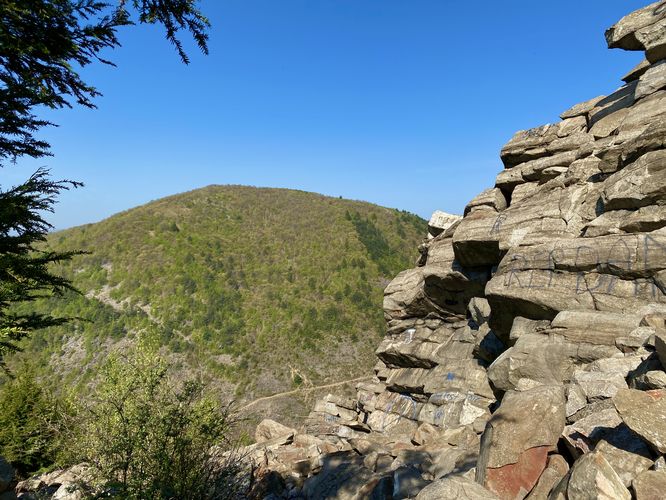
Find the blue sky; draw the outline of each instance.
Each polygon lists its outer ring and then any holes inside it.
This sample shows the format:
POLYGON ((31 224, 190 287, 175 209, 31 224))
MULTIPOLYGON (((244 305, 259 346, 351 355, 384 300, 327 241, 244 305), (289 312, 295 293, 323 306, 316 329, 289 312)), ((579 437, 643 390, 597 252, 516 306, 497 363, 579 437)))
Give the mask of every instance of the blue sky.
POLYGON ((500 168, 499 150, 515 131, 558 120, 558 114, 577 102, 611 92, 621 84, 620 77, 642 59, 642 54, 607 50, 602 32, 624 15, 649 3, 644 0, 587 0, 472 2, 437 0, 204 0, 200 6, 212 21, 209 57, 200 56, 190 45, 191 65, 184 66, 156 28, 136 27, 121 32, 123 47, 108 55, 119 67, 88 67, 83 74, 105 94, 97 100, 98 110, 62 110, 48 116, 61 126, 43 134, 52 144, 55 157, 35 162, 24 161, 1 172, 3 186, 21 181, 40 165, 50 166, 55 177, 82 180, 87 187, 65 194, 51 219, 58 229, 93 221, 160 197, 212 184, 237 184, 294 188, 371 202, 410 211, 427 218, 434 209, 460 213, 469 199, 492 183, 500 168))

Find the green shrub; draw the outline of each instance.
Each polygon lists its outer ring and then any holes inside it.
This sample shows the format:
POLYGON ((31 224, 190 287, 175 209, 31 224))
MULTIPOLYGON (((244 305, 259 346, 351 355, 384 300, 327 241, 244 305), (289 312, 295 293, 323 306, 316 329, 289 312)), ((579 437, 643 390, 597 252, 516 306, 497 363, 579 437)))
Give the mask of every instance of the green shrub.
POLYGON ((154 349, 141 346, 129 358, 113 354, 102 368, 100 380, 91 398, 79 406, 72 431, 71 460, 89 462, 94 485, 117 498, 137 499, 210 498, 230 498, 237 492, 242 462, 232 448, 228 438, 234 423, 234 418, 229 408, 205 393, 204 385, 196 379, 178 383, 170 377, 166 364, 154 349))
POLYGON ((0 453, 17 471, 22 478, 52 464, 54 460, 54 440, 58 414, 55 401, 39 384, 35 379, 31 369, 24 367, 16 371, 14 378, 6 381, 0 388, 0 453))

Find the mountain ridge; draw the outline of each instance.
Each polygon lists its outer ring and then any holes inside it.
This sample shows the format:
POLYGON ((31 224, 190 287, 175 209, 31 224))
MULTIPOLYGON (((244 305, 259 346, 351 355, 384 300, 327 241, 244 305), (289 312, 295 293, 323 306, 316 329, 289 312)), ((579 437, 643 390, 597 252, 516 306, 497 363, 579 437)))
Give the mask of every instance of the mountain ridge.
POLYGON ((383 318, 378 308, 384 287, 397 270, 417 259, 414 249, 426 233, 426 222, 413 214, 360 201, 347 200, 299 190, 230 185, 213 185, 173 195, 121 212, 98 222, 58 231, 50 235, 46 246, 54 250, 75 249, 91 252, 59 266, 55 271, 72 280, 82 294, 44 300, 36 304, 39 311, 90 319, 37 333, 26 345, 27 354, 49 365, 80 390, 94 378, 95 366, 112 349, 130 345, 139 331, 158 338, 167 357, 183 370, 201 373, 243 402, 283 391, 355 376, 372 366, 374 346, 383 333, 383 318))
POLYGON ((204 190, 213 189, 241 189, 275 191, 291 192, 312 195, 325 199, 338 200, 343 200, 347 202, 370 205, 385 209, 408 213, 415 216, 424 221, 428 220, 421 215, 396 207, 390 207, 374 202, 362 199, 353 198, 349 198, 322 193, 305 189, 286 187, 280 187, 265 185, 241 184, 229 184, 211 183, 176 193, 168 194, 142 202, 132 207, 126 208, 94 221, 82 223, 55 229, 49 233, 49 237, 73 229, 94 225, 152 204, 153 203, 163 201, 204 190))

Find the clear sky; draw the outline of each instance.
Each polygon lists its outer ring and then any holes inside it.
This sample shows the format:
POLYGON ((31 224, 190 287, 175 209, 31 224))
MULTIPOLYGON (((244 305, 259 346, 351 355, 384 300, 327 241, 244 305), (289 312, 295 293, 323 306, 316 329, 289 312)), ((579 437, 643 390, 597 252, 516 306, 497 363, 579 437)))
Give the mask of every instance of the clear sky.
POLYGON ((55 157, 1 170, 3 187, 22 180, 41 164, 51 167, 55 177, 82 180, 87 186, 63 196, 51 221, 59 228, 91 222, 160 197, 212 184, 237 184, 294 188, 371 202, 410 211, 427 218, 435 208, 459 214, 469 199, 492 184, 500 168, 499 150, 515 131, 555 121, 560 113, 577 102, 611 92, 621 84, 620 77, 642 59, 642 54, 606 49, 603 31, 624 15, 649 3, 645 0, 516 0, 469 2, 441 0, 204 0, 200 6, 212 21, 209 57, 203 57, 190 47, 192 65, 184 66, 156 28, 136 27, 121 32, 123 47, 108 55, 119 67, 89 67, 83 74, 104 93, 97 110, 73 109, 47 115, 61 126, 43 134, 52 144, 55 157))

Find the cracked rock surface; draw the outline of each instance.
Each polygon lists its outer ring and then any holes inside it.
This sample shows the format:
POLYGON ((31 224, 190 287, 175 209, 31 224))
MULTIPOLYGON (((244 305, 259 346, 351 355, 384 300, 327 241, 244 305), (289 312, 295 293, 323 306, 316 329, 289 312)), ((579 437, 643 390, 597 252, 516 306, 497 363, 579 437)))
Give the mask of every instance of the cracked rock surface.
POLYGON ((331 395, 316 405, 304 426, 279 445, 256 444, 252 450, 261 469, 281 472, 283 489, 272 498, 488 498, 511 499, 654 498, 655 492, 663 493, 666 444, 666 371, 666 109, 666 3, 662 0, 624 17, 605 34, 610 48, 646 51, 646 60, 624 77, 625 84, 609 96, 598 96, 564 111, 561 122, 517 132, 499 154, 504 165, 493 186, 469 201, 462 218, 438 212, 433 217, 416 266, 399 274, 386 288, 384 306, 388 334, 376 350, 375 380, 358 385, 356 401, 343 403, 331 395), (302 450, 292 457, 280 449, 302 450), (312 437, 298 444, 299 433, 312 437))

